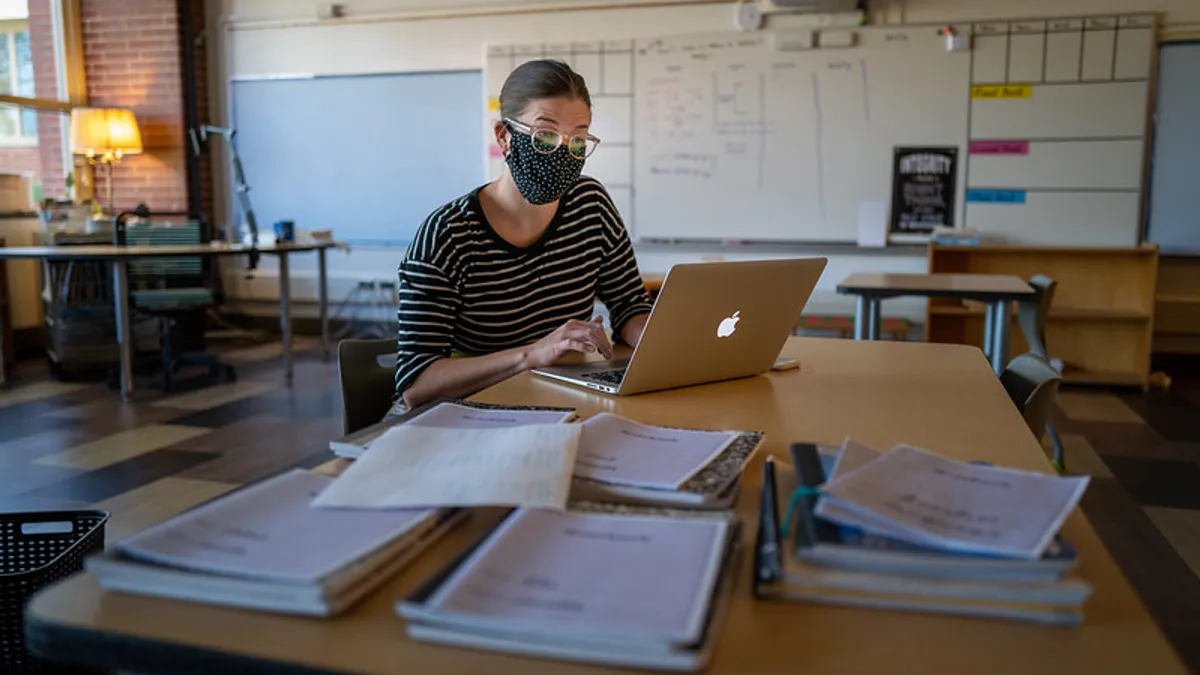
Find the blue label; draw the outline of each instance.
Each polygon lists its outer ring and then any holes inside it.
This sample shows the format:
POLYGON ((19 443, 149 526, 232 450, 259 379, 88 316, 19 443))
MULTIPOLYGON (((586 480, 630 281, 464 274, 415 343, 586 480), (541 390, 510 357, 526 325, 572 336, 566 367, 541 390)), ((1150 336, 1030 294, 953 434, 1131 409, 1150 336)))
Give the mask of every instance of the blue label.
POLYGON ((969 203, 990 203, 1013 204, 1022 204, 1026 203, 1026 192, 1022 190, 998 190, 976 189, 966 191, 966 201, 969 203))

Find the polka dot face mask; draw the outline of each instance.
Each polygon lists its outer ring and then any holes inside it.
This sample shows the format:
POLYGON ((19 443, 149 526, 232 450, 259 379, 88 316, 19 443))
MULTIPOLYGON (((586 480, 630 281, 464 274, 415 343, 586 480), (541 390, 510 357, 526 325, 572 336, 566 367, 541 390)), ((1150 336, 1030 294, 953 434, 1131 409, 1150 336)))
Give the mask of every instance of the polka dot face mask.
POLYGON ((558 200, 581 175, 584 161, 573 156, 565 142, 551 153, 540 153, 533 147, 533 136, 515 129, 509 124, 509 151, 506 156, 506 161, 518 189, 525 199, 534 205, 544 205, 558 200))

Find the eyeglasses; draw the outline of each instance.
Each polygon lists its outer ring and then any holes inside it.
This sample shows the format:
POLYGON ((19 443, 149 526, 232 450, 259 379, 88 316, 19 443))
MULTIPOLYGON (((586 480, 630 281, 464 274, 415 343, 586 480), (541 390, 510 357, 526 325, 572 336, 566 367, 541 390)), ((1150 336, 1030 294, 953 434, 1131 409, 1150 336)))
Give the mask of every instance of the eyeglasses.
MULTIPOLYGON (((553 129, 531 126, 506 117, 502 120, 516 130, 531 137, 533 148, 538 152, 544 154, 551 154, 563 145, 564 137, 560 132, 553 129)), ((568 151, 574 158, 582 160, 591 155, 599 144, 601 140, 589 134, 584 135, 573 135, 566 139, 568 151)))

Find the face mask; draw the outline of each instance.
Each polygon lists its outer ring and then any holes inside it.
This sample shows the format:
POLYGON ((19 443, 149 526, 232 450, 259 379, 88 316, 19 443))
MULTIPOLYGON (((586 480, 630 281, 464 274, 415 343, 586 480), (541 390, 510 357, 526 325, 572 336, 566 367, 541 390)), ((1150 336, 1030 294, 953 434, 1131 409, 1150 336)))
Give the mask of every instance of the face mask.
POLYGON ((538 153, 533 147, 531 136, 509 128, 510 143, 506 161, 518 189, 525 199, 534 205, 544 205, 558 200, 570 186, 574 184, 581 174, 584 162, 572 156, 565 143, 549 154, 538 153))

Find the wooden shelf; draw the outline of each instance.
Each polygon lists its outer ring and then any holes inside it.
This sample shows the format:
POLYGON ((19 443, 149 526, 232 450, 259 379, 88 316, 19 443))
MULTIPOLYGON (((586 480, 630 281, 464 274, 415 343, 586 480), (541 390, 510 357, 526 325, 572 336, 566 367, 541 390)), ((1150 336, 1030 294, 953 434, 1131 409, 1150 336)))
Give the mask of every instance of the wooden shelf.
MULTIPOLYGON (((1195 303, 1164 304, 1156 301, 1155 293, 1175 297, 1191 297, 1197 285, 1181 285, 1168 289, 1157 285, 1159 262, 1157 247, 1149 243, 1137 247, 1115 248, 1016 246, 945 247, 931 246, 929 253, 929 273, 1010 274, 1027 280, 1035 275, 1045 275, 1058 282, 1046 325, 1046 346, 1049 354, 1069 364, 1063 380, 1070 383, 1124 386, 1144 386, 1148 381, 1153 330, 1158 326, 1164 307, 1176 308, 1178 328, 1187 327, 1186 316, 1199 313, 1195 303)), ((935 342, 982 344, 985 308, 982 304, 949 302, 935 299, 927 303, 926 339, 935 342)), ((1013 330, 1009 358, 1030 349, 1020 330, 1013 330)))
POLYGON ((1162 295, 1157 295, 1154 300, 1159 303, 1184 304, 1200 304, 1200 296, 1175 295, 1169 294, 1162 295))
POLYGON ((1146 378, 1143 374, 1135 372, 1079 370, 1068 370, 1063 373, 1063 383, 1080 384, 1095 384, 1141 386, 1146 384, 1146 378))
MULTIPOLYGON (((1049 320, 1078 321, 1088 320, 1095 321, 1142 321, 1147 320, 1151 317, 1150 313, 1132 310, 1097 308, 1052 308, 1049 315, 1049 320)), ((971 307, 947 305, 930 305, 929 309, 930 315, 947 316, 976 316, 981 317, 985 314, 983 309, 971 307)))

